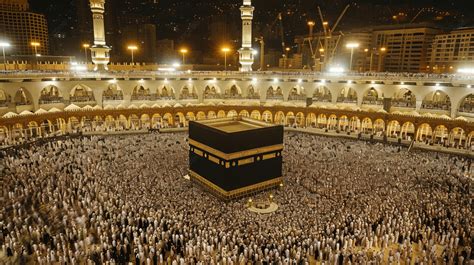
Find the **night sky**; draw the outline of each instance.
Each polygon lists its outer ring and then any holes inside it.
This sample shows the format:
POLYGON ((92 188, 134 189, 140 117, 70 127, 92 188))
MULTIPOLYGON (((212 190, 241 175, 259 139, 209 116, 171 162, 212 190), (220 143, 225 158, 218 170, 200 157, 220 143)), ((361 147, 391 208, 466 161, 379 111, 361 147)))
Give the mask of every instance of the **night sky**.
MULTIPOLYGON (((454 28, 474 25, 474 20, 472 14, 472 0, 358 0, 253 0, 253 4, 256 8, 254 20, 254 34, 274 34, 275 40, 277 30, 274 22, 279 12, 283 14, 283 25, 286 42, 291 43, 296 35, 307 34, 306 22, 311 19, 317 22, 315 31, 320 31, 320 21, 317 11, 317 5, 322 8, 326 20, 333 24, 346 5, 350 5, 349 10, 337 29, 345 31, 355 28, 379 25, 408 23, 423 8, 423 12, 418 16, 415 22, 432 22, 443 28, 454 28), (392 18, 397 15, 397 19, 392 18)), ((178 43, 189 43, 200 46, 204 50, 212 34, 210 24, 216 21, 220 21, 226 24, 229 37, 229 41, 240 37, 240 14, 238 9, 242 2, 241 0, 107 0, 108 10, 109 24, 119 28, 125 25, 143 22, 157 25, 157 39, 169 38, 174 40, 178 43)), ((30 0, 31 7, 34 11, 45 14, 48 20, 50 35, 60 33, 72 38, 77 32, 81 25, 87 25, 77 13, 82 2, 83 7, 87 5, 88 0, 30 0)))

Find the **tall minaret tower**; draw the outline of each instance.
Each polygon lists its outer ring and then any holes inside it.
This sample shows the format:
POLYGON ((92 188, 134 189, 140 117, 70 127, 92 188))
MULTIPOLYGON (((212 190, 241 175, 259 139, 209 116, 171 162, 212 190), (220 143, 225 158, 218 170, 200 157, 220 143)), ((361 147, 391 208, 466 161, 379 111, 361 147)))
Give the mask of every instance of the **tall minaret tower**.
POLYGON ((94 71, 101 70, 107 70, 108 68, 107 66, 110 60, 109 52, 111 49, 106 45, 104 23, 104 12, 105 0, 90 0, 90 7, 92 12, 93 18, 94 44, 91 48, 92 60, 95 65, 94 71))
POLYGON ((241 64, 240 71, 245 72, 252 71, 252 65, 254 60, 253 55, 254 57, 254 51, 252 48, 252 23, 254 7, 251 4, 251 0, 243 0, 243 6, 240 7, 241 12, 242 24, 242 47, 239 51, 239 63, 241 64))

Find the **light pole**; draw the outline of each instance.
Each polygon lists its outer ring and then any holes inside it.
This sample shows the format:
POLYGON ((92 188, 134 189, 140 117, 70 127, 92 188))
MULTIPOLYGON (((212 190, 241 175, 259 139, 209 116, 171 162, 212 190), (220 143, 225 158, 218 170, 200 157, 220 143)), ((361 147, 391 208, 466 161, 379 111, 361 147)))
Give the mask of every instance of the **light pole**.
POLYGON ((378 63, 378 67, 377 71, 380 72, 382 71, 382 64, 383 56, 385 55, 383 55, 386 51, 387 49, 385 47, 381 47, 379 53, 378 63))
POLYGON ((88 60, 88 56, 87 51, 89 47, 90 49, 90 45, 86 43, 81 46, 84 48, 85 56, 85 62, 87 66, 88 60))
POLYGON ((180 52, 182 55, 182 64, 185 65, 185 56, 188 52, 188 49, 184 48, 183 48, 179 50, 181 51, 180 52))
POLYGON ((352 65, 353 59, 354 49, 359 47, 359 44, 357 43, 350 43, 346 44, 346 47, 351 49, 350 63, 349 67, 349 71, 352 71, 352 65))
POLYGON ((30 43, 32 44, 31 45, 34 49, 34 53, 36 57, 38 56, 37 49, 40 45, 40 43, 35 41, 34 41, 30 43))
POLYGON ((313 31, 315 24, 315 22, 313 21, 308 21, 307 24, 309 27, 309 36, 312 40, 313 35, 313 31))
POLYGON ((284 69, 288 68, 287 67, 288 57, 289 51, 292 50, 288 47, 285 48, 285 53, 284 57, 285 55, 284 65, 284 69))
POLYGON ((129 51, 130 50, 131 51, 131 55, 132 65, 134 65, 134 51, 135 51, 139 48, 135 45, 131 45, 127 47, 129 51))
POLYGON ((4 42, 0 42, 0 47, 2 47, 3 57, 4 70, 6 71, 7 70, 6 61, 5 48, 6 48, 10 47, 10 43, 4 42))
POLYGON ((225 71, 227 71, 227 54, 230 50, 231 49, 227 47, 223 47, 225 48, 222 48, 223 53, 224 51, 225 63, 225 71))

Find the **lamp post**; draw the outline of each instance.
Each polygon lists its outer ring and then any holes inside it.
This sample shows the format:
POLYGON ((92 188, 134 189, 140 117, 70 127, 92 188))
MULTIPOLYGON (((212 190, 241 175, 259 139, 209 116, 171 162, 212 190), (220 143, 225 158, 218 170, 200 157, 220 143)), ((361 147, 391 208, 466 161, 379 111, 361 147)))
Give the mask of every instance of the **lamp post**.
POLYGON ((227 54, 230 50, 231 49, 227 47, 223 47, 225 48, 222 48, 223 53, 224 51, 225 65, 225 71, 227 71, 227 54))
POLYGON ((31 45, 34 49, 34 53, 36 57, 38 56, 37 49, 40 45, 40 43, 35 41, 34 41, 30 43, 32 44, 31 45))
POLYGON ((134 51, 135 51, 139 48, 135 45, 131 45, 127 47, 129 51, 130 50, 131 51, 131 55, 132 65, 134 65, 134 51))
POLYGON ((384 53, 388 50, 384 47, 381 47, 379 53, 378 63, 378 67, 377 71, 380 72, 382 71, 382 64, 384 53))
POLYGON ((309 28, 309 37, 312 38, 313 36, 313 31, 315 24, 315 22, 313 21, 308 21, 307 24, 309 28))
POLYGON ((182 55, 182 64, 185 65, 185 56, 188 52, 188 49, 184 48, 183 48, 179 50, 181 51, 180 52, 182 55))
POLYGON ((85 56, 85 62, 87 66, 88 60, 88 56, 87 51, 89 47, 90 49, 90 45, 86 43, 81 46, 84 48, 85 56))
POLYGON ((6 61, 5 48, 7 48, 11 46, 10 43, 4 42, 0 42, 0 47, 2 47, 3 59, 4 68, 5 72, 7 70, 6 61))
POLYGON ((292 50, 288 47, 285 48, 285 52, 284 59, 285 57, 284 62, 284 69, 288 68, 287 67, 288 57, 289 51, 292 50))
POLYGON ((346 44, 346 47, 351 49, 350 63, 349 67, 349 71, 352 71, 352 65, 353 59, 354 49, 359 47, 359 44, 357 43, 350 43, 346 44))

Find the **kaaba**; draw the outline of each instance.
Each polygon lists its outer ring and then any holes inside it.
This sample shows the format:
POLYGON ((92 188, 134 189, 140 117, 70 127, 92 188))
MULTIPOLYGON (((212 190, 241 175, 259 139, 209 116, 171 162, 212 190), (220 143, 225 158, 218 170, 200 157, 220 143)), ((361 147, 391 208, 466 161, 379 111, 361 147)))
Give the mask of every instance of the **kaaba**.
POLYGON ((197 121, 189 121, 189 160, 190 164, 189 175, 191 180, 206 188, 219 198, 226 200, 231 200, 264 190, 276 187, 283 181, 282 174, 283 127, 279 125, 273 125, 243 117, 236 117, 197 121))

